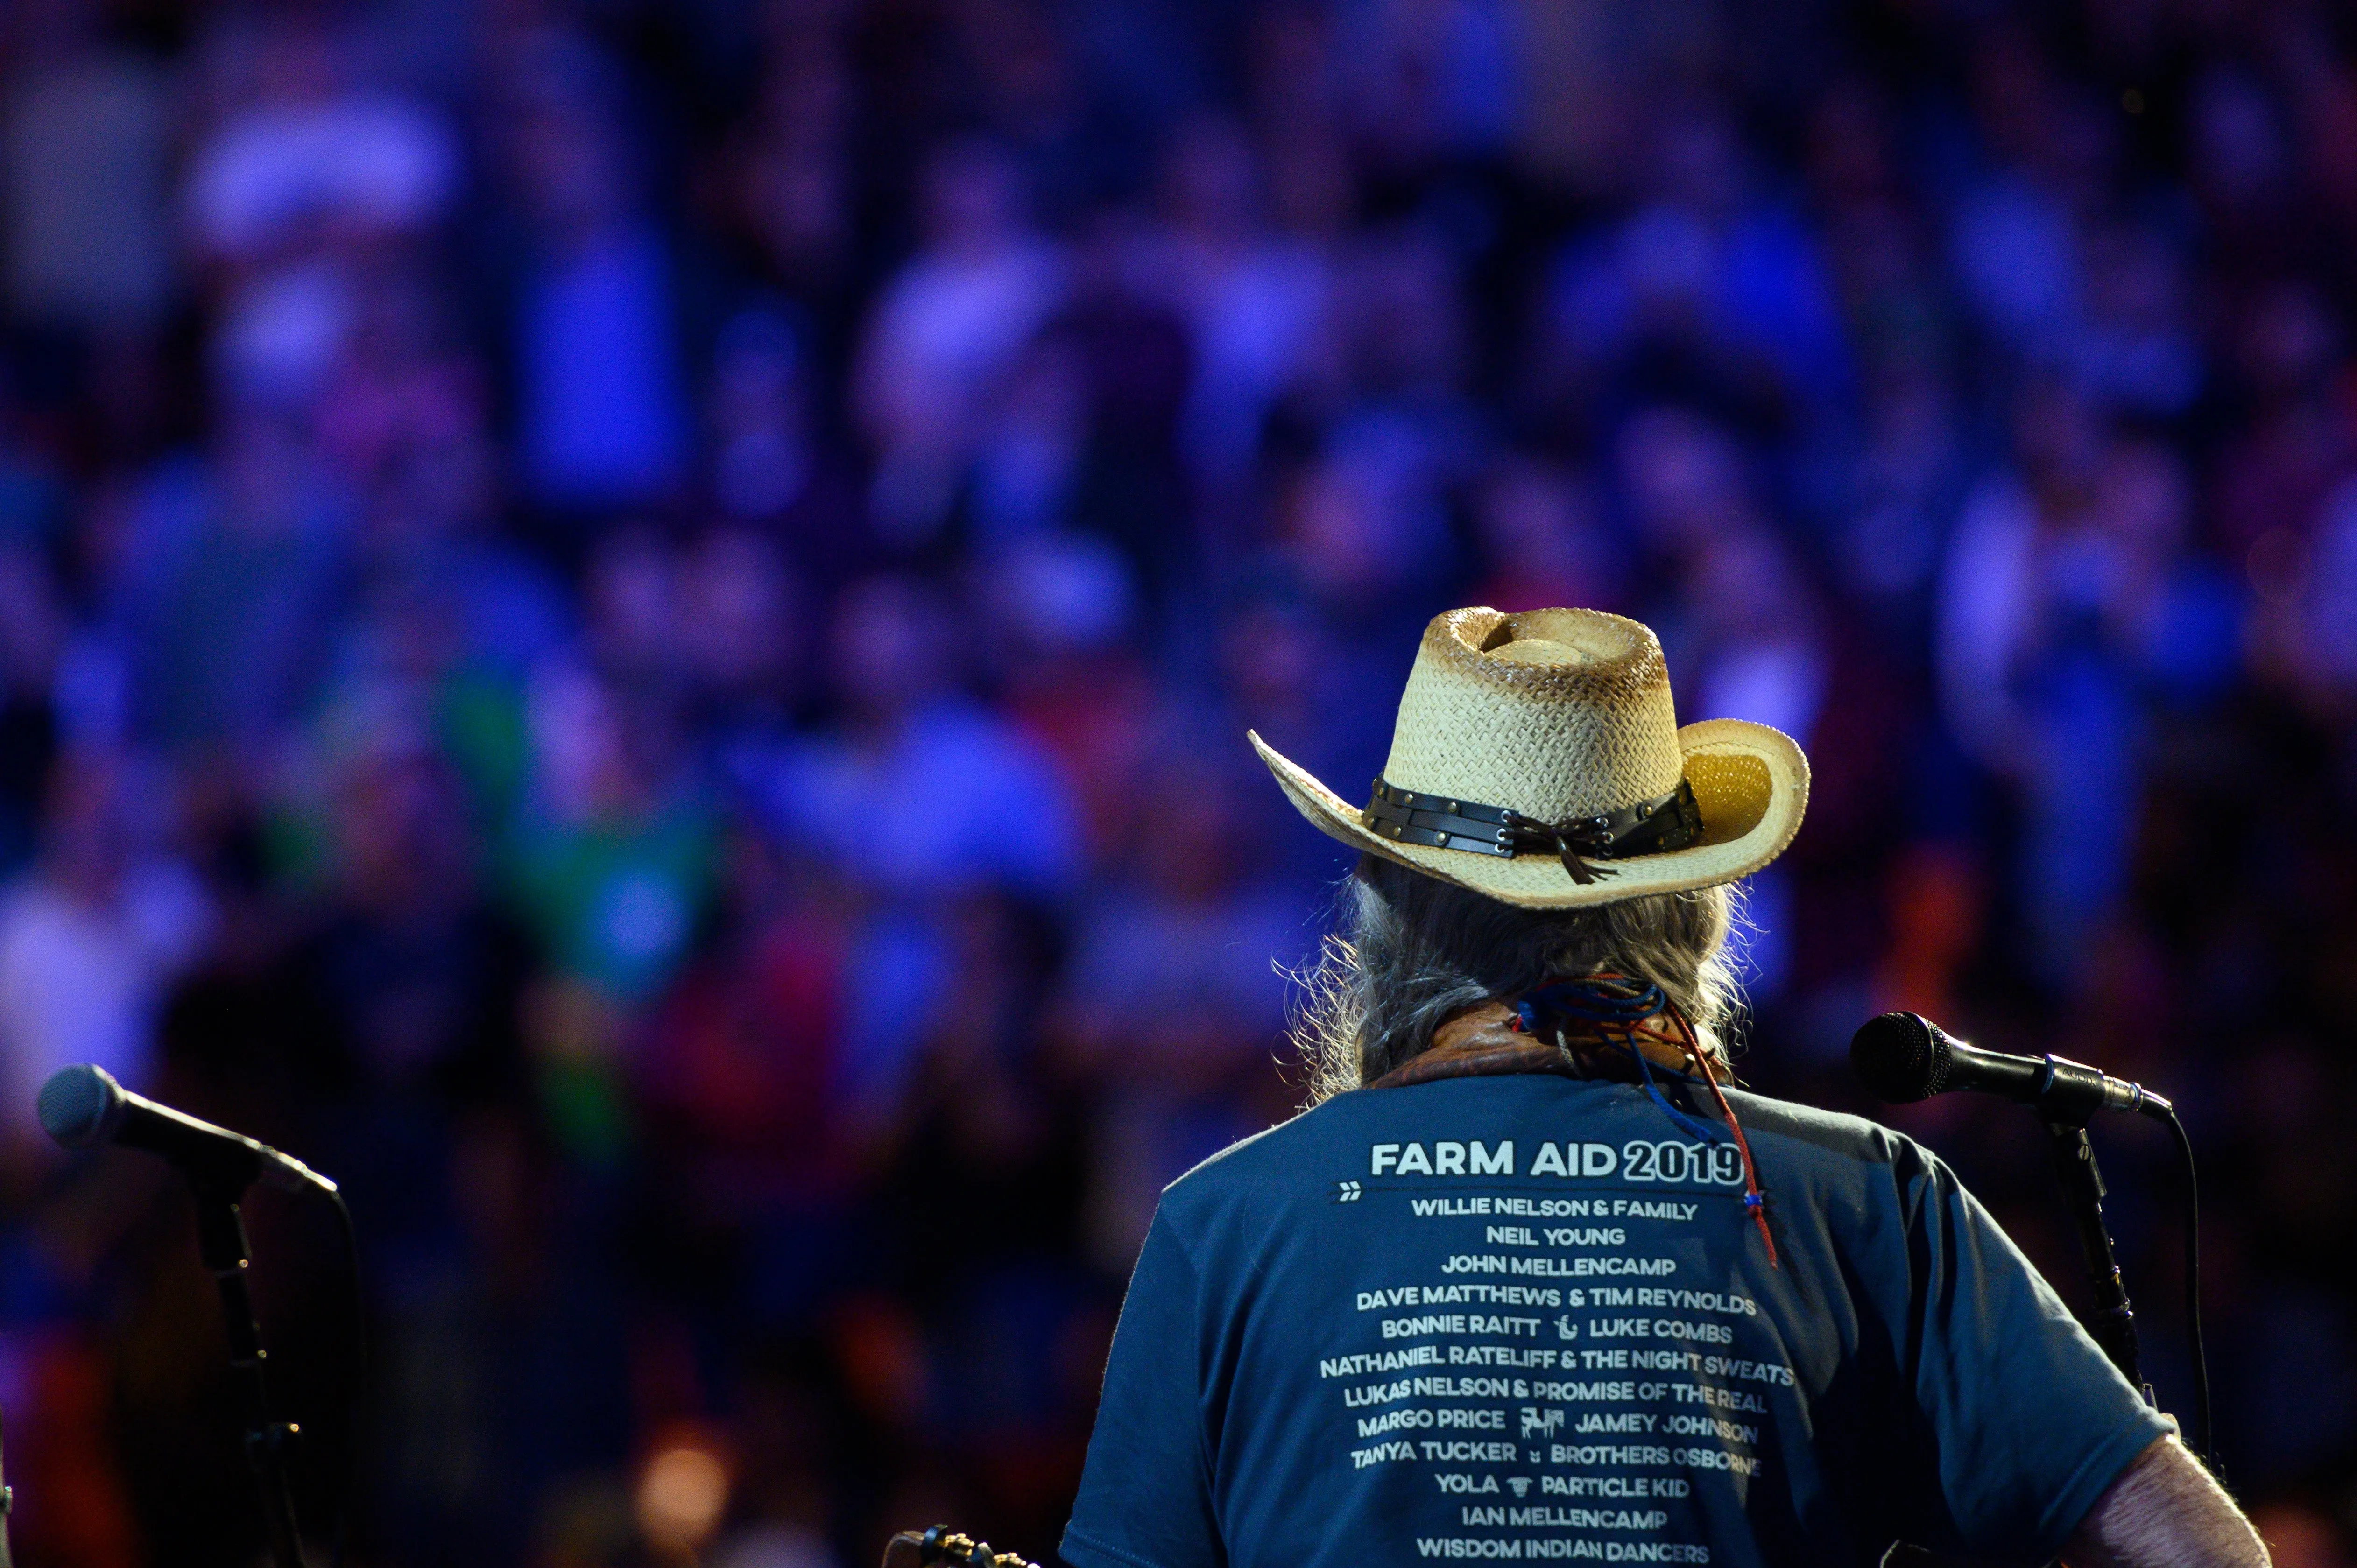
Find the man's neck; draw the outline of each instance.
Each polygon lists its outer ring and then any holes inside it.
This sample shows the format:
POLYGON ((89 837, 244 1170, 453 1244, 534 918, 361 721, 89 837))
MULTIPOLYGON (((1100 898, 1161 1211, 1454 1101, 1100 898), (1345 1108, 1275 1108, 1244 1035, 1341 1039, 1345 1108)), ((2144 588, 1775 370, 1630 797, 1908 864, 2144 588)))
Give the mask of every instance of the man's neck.
MULTIPOLYGON (((1491 1000, 1453 1016, 1436 1028, 1431 1047, 1370 1085, 1376 1088, 1401 1087, 1442 1077, 1491 1076, 1539 1072, 1585 1078, 1635 1079, 1638 1075, 1622 1041, 1591 1031, 1564 1036, 1560 1044, 1520 1030, 1516 1010, 1505 1001, 1491 1000)), ((1639 1024, 1631 1033, 1650 1064, 1675 1072, 1685 1072, 1693 1064, 1667 1016, 1658 1015, 1639 1024)))

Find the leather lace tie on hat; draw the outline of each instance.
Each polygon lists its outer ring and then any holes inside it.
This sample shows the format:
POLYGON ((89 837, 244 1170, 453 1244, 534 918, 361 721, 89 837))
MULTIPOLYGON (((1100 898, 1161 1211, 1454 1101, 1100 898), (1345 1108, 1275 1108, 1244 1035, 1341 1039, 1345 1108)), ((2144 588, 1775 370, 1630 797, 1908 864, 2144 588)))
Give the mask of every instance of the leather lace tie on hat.
POLYGON ((1698 841, 1704 828, 1691 785, 1684 779, 1668 793, 1607 812, 1547 824, 1508 808, 1405 789, 1377 778, 1361 822, 1371 832, 1397 843, 1485 854, 1507 859, 1538 852, 1556 856, 1575 883, 1585 886, 1617 874, 1613 867, 1590 863, 1680 850, 1698 841))

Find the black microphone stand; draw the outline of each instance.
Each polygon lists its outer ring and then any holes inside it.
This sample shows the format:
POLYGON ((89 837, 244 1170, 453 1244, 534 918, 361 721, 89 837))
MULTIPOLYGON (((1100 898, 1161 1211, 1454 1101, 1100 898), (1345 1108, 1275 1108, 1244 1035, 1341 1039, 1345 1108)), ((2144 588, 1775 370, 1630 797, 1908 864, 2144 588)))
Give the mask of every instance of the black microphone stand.
MULTIPOLYGON (((2141 1378, 2134 1315, 2101 1208, 2107 1192, 2086 1130, 2092 1117, 2105 1106, 2100 1076, 2050 1054, 2028 1102, 2046 1125, 2057 1179, 2073 1222, 2095 1303, 2086 1328, 2123 1376, 2152 1403, 2154 1394, 2141 1378)), ((2158 1096, 2152 1102, 2166 1105, 2158 1096)))
POLYGON ((244 1412, 246 1457, 260 1490, 265 1528, 274 1568, 305 1568, 295 1517, 288 1470, 289 1455, 299 1430, 296 1423, 274 1419, 269 1394, 266 1359, 249 1288, 250 1247, 240 1206, 252 1179, 189 1172, 196 1199, 199 1256, 217 1285, 231 1358, 244 1412))
POLYGON ((2088 1133, 2085 1117, 2046 1121, 2055 1172, 2067 1208, 2071 1211, 2095 1305, 2086 1326, 2090 1334, 2126 1379, 2151 1402, 2152 1392, 2140 1375, 2134 1315, 2102 1209, 2102 1200, 2107 1194, 2088 1133))

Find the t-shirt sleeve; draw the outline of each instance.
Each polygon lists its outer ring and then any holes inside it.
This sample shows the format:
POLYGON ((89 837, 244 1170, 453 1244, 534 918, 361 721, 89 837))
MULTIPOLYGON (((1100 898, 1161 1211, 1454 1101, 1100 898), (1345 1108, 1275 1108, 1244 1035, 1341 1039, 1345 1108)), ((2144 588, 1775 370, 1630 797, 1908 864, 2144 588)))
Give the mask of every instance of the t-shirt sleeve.
POLYGON ((1914 1342, 1913 1391, 1935 1443, 1938 1493, 1948 1518, 1932 1523, 1974 1556, 2050 1560, 2108 1486, 2142 1450, 2175 1425, 2146 1404, 1985 1208, 1941 1162, 1925 1155, 1910 1179, 1902 1175, 1900 1198, 1908 1203, 1914 1342))
POLYGON ((1165 1216, 1157 1214, 1140 1253, 1114 1335, 1096 1421, 1073 1513, 1060 1552, 1075 1568, 1223 1568, 1226 1559, 1211 1503, 1210 1459, 1201 1405, 1198 1274, 1165 1216))

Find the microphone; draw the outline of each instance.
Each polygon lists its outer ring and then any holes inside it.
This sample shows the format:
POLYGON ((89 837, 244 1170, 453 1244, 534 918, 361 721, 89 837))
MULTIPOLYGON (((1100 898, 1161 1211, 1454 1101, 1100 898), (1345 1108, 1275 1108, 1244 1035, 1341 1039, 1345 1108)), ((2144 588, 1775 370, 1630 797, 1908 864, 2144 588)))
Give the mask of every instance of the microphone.
POLYGON ((1911 1013, 1891 1011, 1869 1020, 1854 1033, 1849 1057, 1854 1072, 1879 1099, 1891 1103, 1912 1102, 1957 1089, 1996 1093, 2034 1108, 2050 1122, 2083 1124, 2097 1110, 2134 1110, 2160 1118, 2174 1112, 2169 1099, 2089 1066, 2050 1054, 2040 1058, 1986 1050, 1953 1037, 1927 1019, 1911 1013))
POLYGON ((205 1122, 128 1090, 103 1069, 89 1063, 63 1068, 50 1077, 38 1093, 38 1112, 44 1130, 63 1148, 79 1149, 111 1144, 146 1150, 169 1160, 202 1188, 238 1193, 264 1176, 293 1190, 310 1184, 332 1195, 338 1185, 296 1160, 257 1141, 205 1122))

